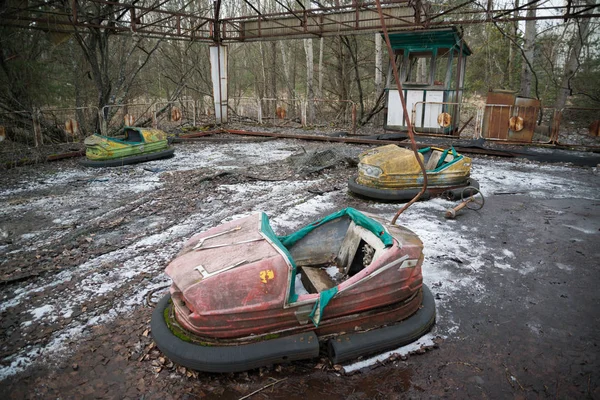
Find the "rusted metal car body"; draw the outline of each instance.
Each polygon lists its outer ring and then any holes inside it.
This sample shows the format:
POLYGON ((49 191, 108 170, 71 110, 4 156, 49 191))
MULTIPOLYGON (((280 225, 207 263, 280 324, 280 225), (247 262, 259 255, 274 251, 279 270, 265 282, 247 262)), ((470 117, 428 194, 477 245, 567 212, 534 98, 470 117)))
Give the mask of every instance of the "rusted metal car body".
MULTIPOLYGON (((360 195, 382 200, 409 200, 420 190, 423 184, 423 174, 413 152, 395 145, 386 145, 363 152, 359 155, 358 176, 350 178, 348 187, 351 191, 360 195)), ((468 186, 478 186, 477 182, 470 178, 471 162, 470 158, 457 153, 453 147, 445 149, 429 147, 419 150, 418 154, 426 169, 428 185, 424 199, 434 196, 445 194, 450 198, 459 197, 462 189, 468 186)))
MULTIPOLYGON (((421 242, 415 234, 403 227, 389 227, 395 243, 387 249, 373 233, 355 224, 348 218, 333 221, 316 229, 288 250, 296 265, 296 272, 287 258, 261 229, 264 214, 256 214, 241 220, 230 222, 194 236, 187 242, 181 255, 170 263, 165 272, 173 279, 171 291, 177 321, 186 329, 198 335, 217 339, 238 338, 284 331, 291 332, 316 329, 323 333, 333 333, 348 322, 344 317, 353 314, 361 320, 360 313, 367 313, 381 307, 397 305, 398 319, 409 316, 417 310, 421 302, 419 291, 422 285, 421 264, 423 259, 421 242), (358 247, 361 240, 376 249, 372 262, 337 285, 337 295, 329 302, 318 328, 309 323, 309 315, 319 297, 319 293, 291 294, 292 285, 296 285, 297 274, 307 275, 309 269, 320 269, 325 265, 335 265, 341 272, 350 273, 350 265, 361 251, 358 247), (231 232, 203 241, 203 246, 193 249, 201 240, 224 232, 231 232), (350 245, 355 254, 340 254, 348 249, 350 245)), ((377 321, 367 318, 364 323, 377 321)), ((361 325, 352 320, 351 326, 361 325)), ((326 273, 318 277, 327 279, 326 273)))
MULTIPOLYGON (((422 282, 423 245, 419 238, 408 229, 379 221, 377 217, 361 213, 353 209, 345 209, 320 220, 288 236, 275 236, 264 213, 260 213, 224 224, 194 236, 187 241, 182 251, 165 269, 173 281, 170 290, 171 304, 152 318, 167 320, 168 329, 182 331, 186 341, 202 345, 231 347, 307 333, 317 342, 323 338, 343 332, 364 331, 405 320, 418 312, 422 305, 424 289, 422 282)), ((435 307, 432 301, 425 321, 417 326, 418 335, 411 333, 411 341, 429 330, 435 319, 435 307)), ((155 340, 163 351, 174 339, 167 338, 155 340)), ((231 371, 229 366, 222 371, 231 371)))

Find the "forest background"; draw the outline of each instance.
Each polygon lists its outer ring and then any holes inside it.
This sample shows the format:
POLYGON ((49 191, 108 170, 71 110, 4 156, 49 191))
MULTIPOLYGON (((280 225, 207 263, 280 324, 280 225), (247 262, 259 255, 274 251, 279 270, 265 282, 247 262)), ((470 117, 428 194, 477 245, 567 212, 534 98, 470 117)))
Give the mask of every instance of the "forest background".
MULTIPOLYGON (((42 29, 30 29, 3 23, 0 27, 0 113, 29 112, 43 108, 101 107, 130 103, 179 100, 193 100, 209 113, 212 106, 212 85, 210 75, 209 44, 204 42, 174 40, 166 37, 150 38, 130 32, 116 34, 113 30, 98 28, 76 28, 70 33, 57 33, 42 29)), ((518 22, 465 24, 459 28, 473 53, 467 60, 464 101, 474 101, 491 89, 513 90, 521 96, 539 98, 544 106, 560 109, 565 106, 600 107, 600 43, 598 18, 530 20, 518 22)), ((229 44, 229 102, 248 97, 268 98, 350 100, 357 104, 359 126, 370 123, 382 108, 388 64, 387 52, 379 34, 366 34, 307 39, 295 39, 229 44)), ((118 2, 97 2, 78 0, 78 12, 99 26, 117 24, 129 16, 119 11, 118 2)), ((190 1, 172 0, 161 7, 177 11, 182 9, 212 18, 213 2, 206 0, 190 1)), ((552 14, 552 0, 522 4, 514 15, 532 17, 552 14)), ((298 7, 295 1, 266 0, 258 4, 264 12, 284 12, 286 7, 298 7)), ((253 11, 244 1, 227 2, 227 13, 231 15, 252 15, 253 11)), ((595 0, 569 0, 569 4, 587 6, 588 12, 593 12, 600 7, 595 0)), ((459 0, 431 1, 432 7, 450 8, 463 3, 459 0)), ((465 9, 484 9, 488 2, 472 1, 465 9)), ((10 139, 28 141, 29 131, 23 130, 10 139)), ((62 0, 52 6, 67 9, 74 3, 62 0)), ((155 5, 156 0, 139 0, 136 5, 155 5)), ((339 5, 344 1, 324 1, 320 5, 339 5)), ((0 7, 0 15, 12 1, 6 1, 0 7)), ((518 0, 503 6, 519 8, 518 0)))

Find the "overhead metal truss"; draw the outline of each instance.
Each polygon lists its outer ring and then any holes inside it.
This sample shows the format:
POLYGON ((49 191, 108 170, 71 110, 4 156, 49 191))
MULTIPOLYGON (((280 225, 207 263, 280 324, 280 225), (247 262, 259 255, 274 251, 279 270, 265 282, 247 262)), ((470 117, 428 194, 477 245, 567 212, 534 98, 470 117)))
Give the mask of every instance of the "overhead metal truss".
MULTIPOLYGON (((46 31, 66 34, 85 29, 107 30, 119 34, 132 34, 148 37, 210 42, 236 42, 358 34, 381 31, 381 24, 374 1, 340 0, 335 5, 326 5, 330 2, 312 0, 309 8, 301 0, 272 0, 267 7, 259 0, 152 0, 6 0, 0 3, 0 25, 24 29, 40 29, 46 31)), ((590 6, 569 1, 558 7, 550 6, 549 0, 533 0, 521 6, 496 8, 491 0, 467 0, 451 7, 418 0, 381 0, 385 22, 389 31, 427 29, 444 26, 517 21, 532 19, 541 20, 559 20, 600 17, 600 5, 590 6), (528 9, 535 4, 539 15, 533 18, 525 16, 528 9)))

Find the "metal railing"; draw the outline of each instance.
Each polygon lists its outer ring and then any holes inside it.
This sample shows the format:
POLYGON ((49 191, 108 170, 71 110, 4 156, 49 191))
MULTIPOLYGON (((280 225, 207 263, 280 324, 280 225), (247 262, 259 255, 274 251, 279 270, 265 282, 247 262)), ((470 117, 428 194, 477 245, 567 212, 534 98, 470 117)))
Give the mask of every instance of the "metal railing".
POLYGON ((230 111, 234 113, 232 120, 239 122, 254 122, 260 124, 267 124, 275 126, 288 126, 317 127, 342 128, 356 132, 356 104, 350 100, 339 100, 319 99, 307 100, 303 98, 296 98, 292 99, 280 98, 236 97, 230 99, 230 111), (311 116, 310 105, 314 111, 314 116, 311 116))
MULTIPOLYGON (((542 108, 533 106, 508 105, 498 104, 486 104, 483 108, 483 115, 481 129, 481 136, 487 140, 509 142, 526 143, 530 143, 534 142, 534 136, 536 132, 536 127, 540 118, 542 108)), ((539 140, 538 143, 550 143, 550 136, 545 137, 538 135, 539 140)))
POLYGON ((154 106, 155 102, 147 103, 132 103, 113 105, 107 105, 103 107, 100 113, 100 130, 102 135, 109 136, 119 135, 123 126, 155 126, 154 106))
POLYGON ((73 108, 45 108, 40 110, 40 118, 46 127, 51 126, 55 127, 57 138, 62 142, 78 142, 96 131, 95 125, 98 120, 98 107, 77 107, 73 108), (63 132, 61 136, 58 132, 63 132))
POLYGON ((196 126, 196 104, 194 100, 177 100, 175 101, 159 101, 154 104, 154 108, 153 127, 163 130, 168 131, 184 125, 196 126))
MULTIPOLYGON (((416 126, 416 134, 426 136, 446 136, 450 134, 464 138, 483 138, 487 140, 523 144, 530 143, 600 148, 600 108, 567 107, 560 110, 546 107, 530 107, 489 104, 477 106, 468 103, 436 102, 418 102, 413 105, 411 117, 413 121, 421 114, 421 124, 416 126), (429 106, 433 110, 451 113, 454 108, 459 109, 459 121, 450 121, 451 130, 446 133, 436 120, 440 113, 432 112, 427 116, 422 113, 429 106), (439 132, 428 132, 424 125, 439 132), (435 123, 440 127, 431 127, 435 123)), ((49 108, 28 111, 0 112, 0 153, 13 158, 31 158, 35 156, 31 150, 47 146, 57 147, 80 142, 88 135, 98 131, 97 123, 103 135, 117 134, 125 124, 125 117, 130 118, 127 122, 135 126, 153 126, 168 132, 185 125, 193 126, 210 120, 210 103, 185 100, 163 101, 104 106, 100 111, 97 107, 49 108)), ((279 98, 238 97, 229 99, 231 121, 288 126, 346 128, 355 133, 356 125, 356 104, 349 100, 337 100, 317 99, 313 100, 315 115, 313 122, 308 119, 309 102, 302 98, 291 99, 279 98)))
POLYGON ((582 145, 595 148, 600 147, 600 108, 566 107, 555 112, 553 120, 553 126, 552 138, 554 143, 567 146, 576 145, 582 145))

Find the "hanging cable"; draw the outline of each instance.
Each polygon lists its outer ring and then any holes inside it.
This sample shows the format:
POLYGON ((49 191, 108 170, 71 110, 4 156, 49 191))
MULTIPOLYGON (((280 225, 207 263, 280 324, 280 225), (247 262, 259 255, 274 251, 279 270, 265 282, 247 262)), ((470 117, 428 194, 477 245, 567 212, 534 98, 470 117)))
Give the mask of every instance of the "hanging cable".
POLYGON ((395 224, 399 216, 423 195, 427 188, 427 176, 424 163, 419 155, 414 136, 412 123, 409 117, 405 99, 403 93, 402 85, 399 77, 394 55, 385 22, 381 5, 380 0, 376 0, 376 3, 381 25, 388 50, 388 53, 399 95, 403 110, 403 115, 407 125, 408 133, 411 143, 411 147, 423 175, 423 186, 419 193, 396 213, 391 222, 393 224, 395 224))

